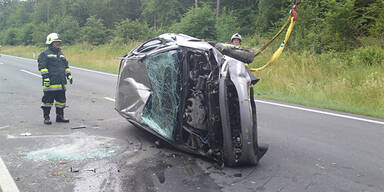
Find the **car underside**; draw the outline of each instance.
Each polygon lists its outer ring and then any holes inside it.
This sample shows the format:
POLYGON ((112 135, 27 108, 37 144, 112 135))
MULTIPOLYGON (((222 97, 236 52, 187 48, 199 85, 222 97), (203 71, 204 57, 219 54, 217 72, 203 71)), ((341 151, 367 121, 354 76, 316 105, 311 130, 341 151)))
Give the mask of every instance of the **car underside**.
POLYGON ((126 55, 121 59, 116 96, 116 110, 131 123, 146 130, 179 149, 192 153, 202 155, 214 160, 221 165, 235 166, 242 165, 255 165, 268 149, 263 145, 258 145, 257 138, 256 106, 253 97, 253 86, 258 81, 241 61, 223 54, 210 43, 182 34, 164 34, 146 42, 126 55))

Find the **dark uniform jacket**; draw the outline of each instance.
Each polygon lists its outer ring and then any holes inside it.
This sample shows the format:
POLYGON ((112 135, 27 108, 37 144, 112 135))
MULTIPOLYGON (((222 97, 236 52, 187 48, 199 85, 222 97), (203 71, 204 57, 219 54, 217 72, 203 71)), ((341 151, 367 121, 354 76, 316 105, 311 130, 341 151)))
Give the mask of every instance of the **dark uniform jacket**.
POLYGON ((49 48, 40 54, 38 58, 38 68, 41 73, 43 80, 43 91, 47 91, 66 90, 67 79, 65 78, 71 75, 68 63, 60 48, 55 48, 51 46, 49 46, 49 48), (50 84, 50 86, 44 86, 44 79, 46 79, 49 78, 50 84))

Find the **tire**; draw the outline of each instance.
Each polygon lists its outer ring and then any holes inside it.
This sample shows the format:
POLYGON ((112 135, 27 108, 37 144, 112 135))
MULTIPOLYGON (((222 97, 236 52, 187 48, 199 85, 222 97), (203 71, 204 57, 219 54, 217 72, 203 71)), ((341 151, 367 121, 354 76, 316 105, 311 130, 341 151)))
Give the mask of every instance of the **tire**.
POLYGON ((217 49, 223 54, 238 60, 243 62, 246 63, 252 63, 254 59, 255 53, 253 50, 249 50, 245 49, 237 48, 234 46, 230 44, 217 43, 216 45, 215 43, 215 48, 217 49))
MULTIPOLYGON (((258 163, 258 159, 257 142, 257 129, 255 124, 250 130, 245 130, 244 127, 241 127, 240 106, 235 86, 229 81, 225 82, 228 83, 228 90, 224 93, 227 99, 227 106, 226 111, 228 123, 227 126, 223 126, 223 150, 224 164, 227 166, 251 165, 255 165, 258 163), (244 142, 250 140, 253 142, 244 142)), ((256 114, 256 110, 252 110, 254 114, 256 114)), ((255 118, 253 121, 256 122, 255 118)), ((250 115, 254 116, 253 114, 250 115)))

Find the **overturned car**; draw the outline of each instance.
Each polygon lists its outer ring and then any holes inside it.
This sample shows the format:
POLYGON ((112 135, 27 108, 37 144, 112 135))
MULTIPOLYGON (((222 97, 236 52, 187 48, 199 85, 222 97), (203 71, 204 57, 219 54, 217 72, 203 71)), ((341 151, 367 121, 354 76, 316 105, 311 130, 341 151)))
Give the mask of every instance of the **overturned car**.
POLYGON ((202 155, 216 161, 221 165, 233 166, 244 165, 256 165, 267 150, 266 146, 258 144, 257 135, 256 106, 253 97, 253 85, 258 81, 241 61, 225 55, 215 47, 215 43, 210 43, 182 34, 163 34, 146 42, 122 58, 120 65, 116 94, 115 108, 119 113, 135 126, 142 128, 155 135, 179 149, 192 153, 202 155))

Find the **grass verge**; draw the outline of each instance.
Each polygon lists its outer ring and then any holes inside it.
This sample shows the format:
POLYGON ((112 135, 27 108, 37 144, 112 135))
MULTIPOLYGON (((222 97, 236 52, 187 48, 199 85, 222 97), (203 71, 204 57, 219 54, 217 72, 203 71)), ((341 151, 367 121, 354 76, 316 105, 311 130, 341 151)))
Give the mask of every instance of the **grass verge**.
MULTIPOLYGON (((360 48, 352 51, 341 53, 328 53, 317 55, 306 51, 302 52, 285 52, 274 65, 261 72, 254 74, 262 80, 255 86, 256 92, 258 97, 277 100, 311 106, 331 109, 377 117, 384 118, 384 49, 375 45, 370 47, 360 48)), ((258 66, 258 63, 264 63, 270 58, 264 56, 256 59, 250 66, 258 66)))

